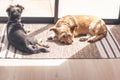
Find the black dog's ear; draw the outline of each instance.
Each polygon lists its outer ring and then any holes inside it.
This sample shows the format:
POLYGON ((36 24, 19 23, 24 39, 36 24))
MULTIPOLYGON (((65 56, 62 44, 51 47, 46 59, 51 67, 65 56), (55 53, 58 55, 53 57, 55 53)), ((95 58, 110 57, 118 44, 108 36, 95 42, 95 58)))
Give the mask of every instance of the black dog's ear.
POLYGON ((9 12, 10 10, 10 8, 8 8, 7 7, 6 12, 9 12))
POLYGON ((11 5, 6 9, 6 12, 9 12, 12 7, 13 7, 15 6, 11 5))
POLYGON ((24 7, 18 4, 15 6, 21 8, 22 11, 24 9, 24 7))

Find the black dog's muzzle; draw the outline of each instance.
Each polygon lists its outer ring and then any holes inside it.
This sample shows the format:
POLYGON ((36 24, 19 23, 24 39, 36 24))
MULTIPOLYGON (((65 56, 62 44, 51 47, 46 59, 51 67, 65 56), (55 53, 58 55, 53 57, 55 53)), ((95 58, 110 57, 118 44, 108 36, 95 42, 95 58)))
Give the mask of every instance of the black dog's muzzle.
POLYGON ((9 15, 10 20, 13 21, 19 20, 19 19, 21 16, 21 14, 17 12, 11 12, 9 15))
POLYGON ((21 14, 18 12, 11 12, 10 17, 16 19, 14 18, 19 18, 21 14))

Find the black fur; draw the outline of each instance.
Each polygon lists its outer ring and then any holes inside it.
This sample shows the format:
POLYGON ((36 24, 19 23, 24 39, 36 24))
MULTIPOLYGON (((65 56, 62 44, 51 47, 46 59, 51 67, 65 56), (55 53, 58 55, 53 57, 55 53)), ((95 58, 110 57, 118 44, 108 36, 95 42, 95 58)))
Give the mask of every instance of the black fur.
POLYGON ((17 49, 23 52, 28 53, 38 53, 43 52, 47 52, 49 51, 44 48, 39 48, 36 46, 37 40, 33 37, 28 36, 25 31, 21 22, 21 16, 22 10, 25 8, 20 5, 14 5, 16 6, 11 6, 6 10, 8 14, 9 18, 8 17, 7 32, 7 36, 9 43, 15 47, 17 49))

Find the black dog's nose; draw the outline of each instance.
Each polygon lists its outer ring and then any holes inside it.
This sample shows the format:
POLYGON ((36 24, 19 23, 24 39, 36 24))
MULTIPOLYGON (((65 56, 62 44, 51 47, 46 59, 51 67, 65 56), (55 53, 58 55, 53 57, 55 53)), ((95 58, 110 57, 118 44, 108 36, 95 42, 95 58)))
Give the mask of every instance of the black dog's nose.
POLYGON ((16 12, 12 12, 14 13, 11 13, 11 15, 13 18, 17 18, 20 17, 20 13, 16 12))
POLYGON ((16 12, 14 12, 13 15, 17 16, 19 14, 16 12))

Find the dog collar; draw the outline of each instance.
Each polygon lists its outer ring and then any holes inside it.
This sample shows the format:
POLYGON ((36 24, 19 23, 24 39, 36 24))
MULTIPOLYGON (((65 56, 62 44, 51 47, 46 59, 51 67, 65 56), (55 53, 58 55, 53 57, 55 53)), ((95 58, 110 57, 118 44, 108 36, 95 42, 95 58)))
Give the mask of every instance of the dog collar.
POLYGON ((16 20, 14 21, 8 20, 8 23, 20 24, 23 26, 25 25, 21 23, 21 20, 16 20))

